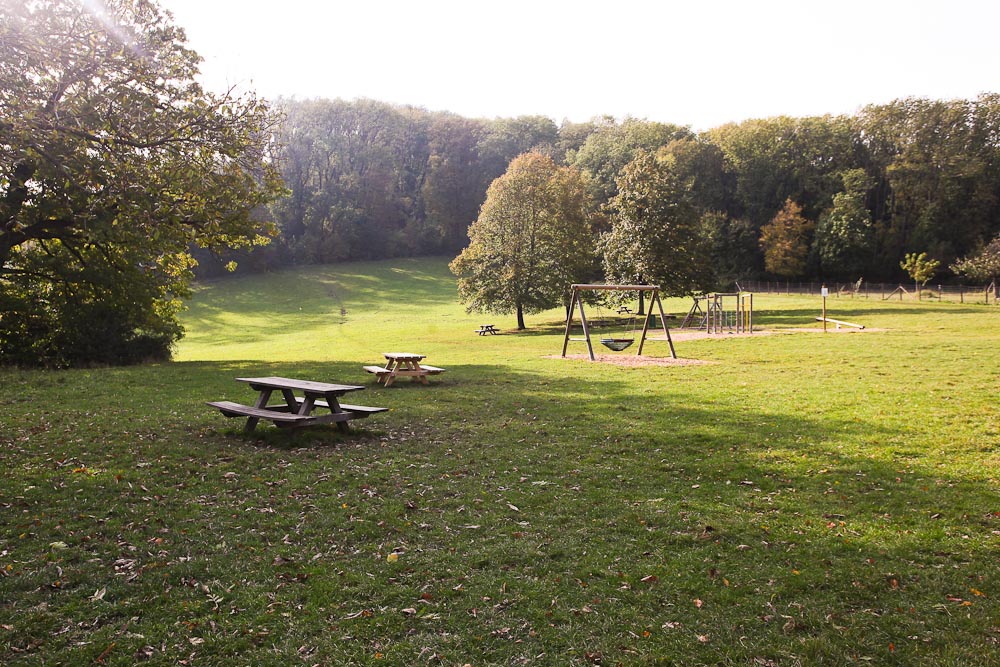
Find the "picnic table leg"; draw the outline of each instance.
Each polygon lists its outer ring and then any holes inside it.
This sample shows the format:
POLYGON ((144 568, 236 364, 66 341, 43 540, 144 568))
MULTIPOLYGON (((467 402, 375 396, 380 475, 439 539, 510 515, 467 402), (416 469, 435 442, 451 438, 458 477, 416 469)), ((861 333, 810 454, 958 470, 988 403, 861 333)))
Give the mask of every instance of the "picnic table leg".
MULTIPOLYGON (((336 394, 326 394, 324 397, 331 413, 338 414, 343 412, 336 394)), ((349 430, 348 425, 346 421, 336 422, 337 427, 340 432, 348 432, 349 430)))
POLYGON ((315 397, 309 394, 307 394, 299 407, 297 414, 304 416, 307 416, 311 413, 315 406, 315 397))
MULTIPOLYGON (((273 389, 267 388, 261 390, 254 407, 259 408, 265 408, 269 400, 273 389)), ((247 432, 253 432, 259 421, 259 417, 248 417, 244 429, 247 432)))
POLYGON ((293 391, 289 389, 282 389, 281 392, 290 412, 293 413, 298 413, 300 406, 298 400, 295 396, 293 391))
POLYGON ((389 372, 381 376, 377 376, 377 382, 382 382, 386 388, 391 384, 394 378, 396 369, 399 363, 392 359, 388 359, 385 368, 389 372))

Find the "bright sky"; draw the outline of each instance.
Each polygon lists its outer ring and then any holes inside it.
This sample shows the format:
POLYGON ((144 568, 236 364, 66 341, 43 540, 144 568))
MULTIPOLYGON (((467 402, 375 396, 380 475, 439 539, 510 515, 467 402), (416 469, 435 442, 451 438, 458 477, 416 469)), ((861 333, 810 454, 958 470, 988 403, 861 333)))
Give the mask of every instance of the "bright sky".
POLYGON ((315 0, 159 0, 187 32, 190 46, 203 56, 204 83, 214 90, 237 84, 266 97, 372 99, 485 118, 540 114, 556 120, 582 121, 606 114, 682 124, 701 130, 749 118, 853 113, 866 104, 913 96, 940 99, 973 98, 982 92, 1000 92, 999 3, 994 0, 839 0, 604 0, 315 0))

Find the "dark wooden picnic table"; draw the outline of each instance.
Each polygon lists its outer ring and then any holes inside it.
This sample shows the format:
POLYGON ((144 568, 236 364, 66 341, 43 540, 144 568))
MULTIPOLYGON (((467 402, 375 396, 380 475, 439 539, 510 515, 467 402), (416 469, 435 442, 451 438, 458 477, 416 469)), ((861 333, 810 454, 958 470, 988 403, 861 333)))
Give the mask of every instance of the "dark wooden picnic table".
POLYGON ((228 401, 214 401, 207 404, 218 409, 227 417, 247 417, 245 430, 253 431, 260 420, 265 418, 280 427, 295 427, 319 424, 336 423, 340 431, 346 431, 348 420, 365 418, 374 413, 385 411, 389 408, 342 404, 340 398, 350 392, 364 390, 363 386, 338 384, 281 377, 256 377, 235 379, 248 385, 259 394, 254 405, 250 406, 228 401), (268 405, 274 392, 279 392, 283 402, 268 405), (329 410, 329 414, 314 414, 317 408, 329 410))

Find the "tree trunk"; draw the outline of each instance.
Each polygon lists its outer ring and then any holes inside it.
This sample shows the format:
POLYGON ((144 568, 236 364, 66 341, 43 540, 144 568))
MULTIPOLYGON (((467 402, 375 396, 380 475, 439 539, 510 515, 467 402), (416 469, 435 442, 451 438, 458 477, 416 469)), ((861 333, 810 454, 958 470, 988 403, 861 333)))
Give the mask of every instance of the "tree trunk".
POLYGON ((645 315, 644 306, 644 292, 640 291, 638 294, 638 308, 637 315, 645 315))
POLYGON ((517 322, 517 330, 523 330, 526 328, 524 322, 524 318, 522 304, 518 303, 516 308, 517 322))

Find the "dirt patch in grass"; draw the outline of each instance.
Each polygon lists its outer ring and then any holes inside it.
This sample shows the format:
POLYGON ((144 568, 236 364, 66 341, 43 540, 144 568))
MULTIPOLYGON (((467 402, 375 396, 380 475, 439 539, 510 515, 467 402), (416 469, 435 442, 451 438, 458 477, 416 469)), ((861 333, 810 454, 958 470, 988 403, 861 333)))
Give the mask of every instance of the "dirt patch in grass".
MULTIPOLYGON (((693 359, 661 357, 639 356, 632 354, 611 355, 595 354, 595 361, 599 362, 628 367, 663 366, 679 366, 702 365, 716 362, 693 359)), ((584 360, 589 361, 589 356, 585 354, 569 354, 564 357, 557 355, 548 355, 544 358, 558 359, 563 358, 571 360, 584 360)))
MULTIPOLYGON (((823 332, 823 327, 804 327, 765 329, 756 329, 751 333, 735 333, 729 332, 710 334, 702 330, 671 330, 671 337, 674 342, 707 339, 722 340, 732 338, 742 338, 771 335, 823 332)), ((868 328, 862 329, 835 326, 829 323, 826 333, 865 333, 883 331, 883 329, 868 328)))
MULTIPOLYGON (((595 361, 626 367, 703 365, 718 362, 695 359, 641 356, 624 352, 620 354, 595 354, 595 361)), ((671 338, 674 343, 687 341, 709 339, 720 340, 782 334, 807 333, 823 332, 823 328, 789 328, 785 329, 767 329, 755 330, 751 333, 726 333, 710 334, 701 330, 671 330, 671 338)), ((845 327, 839 328, 830 325, 826 333, 867 333, 881 330, 867 328, 863 330, 845 327)), ((564 357, 557 355, 548 355, 543 358, 563 358, 573 360, 590 360, 587 354, 568 354, 564 357)), ((596 351, 599 340, 593 339, 596 351)), ((658 342, 664 342, 661 338, 658 342)))

